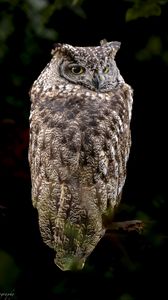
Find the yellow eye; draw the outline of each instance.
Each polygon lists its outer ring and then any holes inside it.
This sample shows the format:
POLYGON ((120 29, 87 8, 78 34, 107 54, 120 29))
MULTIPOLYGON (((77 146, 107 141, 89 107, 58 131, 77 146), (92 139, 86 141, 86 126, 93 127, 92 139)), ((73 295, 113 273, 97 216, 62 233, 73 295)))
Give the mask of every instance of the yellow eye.
POLYGON ((85 71, 84 67, 80 66, 74 66, 72 67, 71 68, 71 72, 76 75, 79 75, 85 72, 85 71))
POLYGON ((103 71, 106 75, 109 71, 109 67, 107 65, 103 70, 103 71))

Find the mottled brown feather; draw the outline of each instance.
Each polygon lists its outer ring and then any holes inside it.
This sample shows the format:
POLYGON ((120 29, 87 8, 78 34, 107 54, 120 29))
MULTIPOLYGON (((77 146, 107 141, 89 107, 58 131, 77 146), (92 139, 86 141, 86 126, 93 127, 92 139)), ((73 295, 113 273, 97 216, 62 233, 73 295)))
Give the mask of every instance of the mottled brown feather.
POLYGON ((126 84, 116 68, 115 84, 109 89, 109 81, 103 91, 87 87, 81 81, 76 84, 59 75, 61 59, 69 61, 74 54, 74 62, 85 60, 87 69, 93 70, 95 66, 103 65, 110 55, 114 58, 105 43, 101 46, 89 48, 77 48, 67 45, 59 46, 53 53, 53 58, 34 83, 31 90, 31 101, 29 158, 32 182, 32 203, 38 209, 40 231, 44 242, 56 251, 55 263, 64 271, 73 267, 82 268, 86 259, 93 250, 105 232, 103 218, 109 211, 113 212, 115 207, 119 204, 126 176, 126 167, 131 145, 130 125, 132 104, 132 88, 126 84), (67 53, 69 48, 71 53, 69 58, 67 53))

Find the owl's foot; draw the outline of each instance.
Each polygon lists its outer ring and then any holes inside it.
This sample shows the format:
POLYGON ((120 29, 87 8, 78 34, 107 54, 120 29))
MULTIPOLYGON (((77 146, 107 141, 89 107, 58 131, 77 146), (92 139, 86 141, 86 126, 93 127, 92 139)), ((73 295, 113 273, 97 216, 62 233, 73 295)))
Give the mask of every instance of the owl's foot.
POLYGON ((114 231, 119 230, 130 231, 128 232, 133 231, 134 231, 134 230, 140 233, 141 233, 144 228, 145 225, 143 221, 139 220, 130 220, 130 221, 114 222, 112 222, 110 226, 109 225, 107 229, 110 230, 114 231))

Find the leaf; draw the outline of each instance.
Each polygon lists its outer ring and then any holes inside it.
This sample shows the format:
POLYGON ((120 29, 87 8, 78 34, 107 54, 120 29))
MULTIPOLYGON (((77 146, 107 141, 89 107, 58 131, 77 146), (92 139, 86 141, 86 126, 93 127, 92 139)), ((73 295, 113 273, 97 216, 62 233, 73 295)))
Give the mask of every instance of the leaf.
POLYGON ((151 16, 159 16, 161 13, 161 6, 156 3, 151 3, 148 1, 146 2, 140 3, 136 3, 133 7, 127 10, 125 18, 127 22, 130 21, 143 17, 147 18, 151 16))
POLYGON ((0 40, 5 41, 10 34, 14 31, 14 28, 12 23, 13 19, 12 21, 12 16, 10 15, 9 14, 7 18, 6 15, 4 15, 1 20, 0 23, 0 40))
POLYGON ((162 52, 162 42, 159 36, 154 36, 150 37, 145 47, 136 53, 136 59, 140 61, 150 60, 153 56, 160 56, 162 52))

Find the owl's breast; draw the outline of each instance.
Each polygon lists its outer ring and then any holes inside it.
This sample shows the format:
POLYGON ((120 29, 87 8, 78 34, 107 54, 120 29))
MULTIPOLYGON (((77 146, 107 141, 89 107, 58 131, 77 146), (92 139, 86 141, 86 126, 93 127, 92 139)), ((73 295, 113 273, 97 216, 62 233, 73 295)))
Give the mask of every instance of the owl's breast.
MULTIPOLYGON (((62 170, 68 168, 69 175, 78 172, 85 172, 87 168, 88 175, 87 178, 92 174, 92 181, 98 180, 95 178, 105 177, 107 181, 110 176, 119 177, 119 173, 125 172, 125 165, 128 157, 130 142, 129 115, 129 97, 124 98, 124 94, 119 91, 115 91, 115 93, 99 93, 88 91, 85 93, 77 93, 66 98, 64 95, 46 99, 38 104, 38 108, 39 118, 45 129, 44 135, 43 148, 49 150, 51 160, 57 160, 57 165, 62 170)), ((88 181, 91 180, 90 176, 88 181)))

